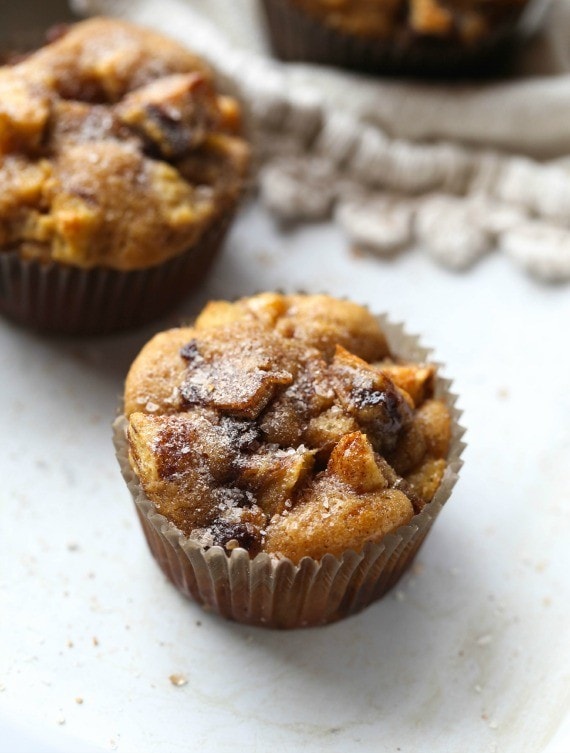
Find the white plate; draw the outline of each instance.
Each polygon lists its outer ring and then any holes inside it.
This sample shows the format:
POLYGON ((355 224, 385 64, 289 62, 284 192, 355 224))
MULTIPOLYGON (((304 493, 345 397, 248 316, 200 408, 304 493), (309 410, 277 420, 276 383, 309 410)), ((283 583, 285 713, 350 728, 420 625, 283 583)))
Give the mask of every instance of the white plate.
POLYGON ((151 333, 177 317, 134 334, 103 339, 49 340, 0 321, 2 447, 0 501, 0 752, 112 749, 140 753, 234 749, 313 752, 346 751, 457 753, 568 753, 570 736, 561 725, 568 711, 570 660, 568 649, 569 587, 568 568, 570 433, 569 349, 570 297, 567 287, 542 287, 515 273, 503 258, 491 257, 473 273, 459 277, 440 270, 418 253, 388 263, 351 256, 334 228, 325 225, 281 235, 256 205, 241 217, 207 286, 185 313, 190 316, 207 298, 240 296, 264 289, 303 289, 349 296, 406 321, 412 331, 423 333, 455 379, 468 428, 466 464, 459 483, 419 557, 418 565, 394 593, 356 617, 330 627, 285 633, 243 628, 202 612, 168 585, 149 555, 113 455, 109 430, 128 364, 151 333), (170 674, 185 675, 188 684, 178 687, 169 681, 170 674))

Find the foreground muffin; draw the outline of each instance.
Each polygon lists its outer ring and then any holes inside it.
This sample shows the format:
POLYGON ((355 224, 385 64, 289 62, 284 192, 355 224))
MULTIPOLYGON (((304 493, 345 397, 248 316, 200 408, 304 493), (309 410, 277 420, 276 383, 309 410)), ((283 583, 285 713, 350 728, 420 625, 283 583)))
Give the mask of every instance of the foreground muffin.
POLYGON ((489 3, 478 0, 348 0, 263 0, 272 44, 277 54, 283 59, 335 65, 371 72, 386 72, 453 77, 464 74, 484 74, 496 69, 506 61, 520 39, 536 22, 538 13, 549 0, 495 0, 489 3))
POLYGON ((60 38, 15 65, 0 68, 0 272, 0 311, 37 328, 68 332, 103 332, 146 322, 178 302, 205 273, 221 243, 244 187, 250 149, 240 135, 240 108, 235 100, 217 94, 211 70, 198 58, 172 40, 122 21, 100 18, 74 25, 60 38))
MULTIPOLYGON (((123 415, 116 424, 117 452, 153 553, 168 576, 186 594, 236 620, 285 628, 327 622, 358 610, 390 588, 410 562, 450 490, 458 465, 458 432, 449 395, 444 395, 434 365, 397 360, 377 319, 361 306, 324 296, 262 294, 233 303, 210 302, 192 326, 157 334, 140 352, 126 379, 123 415)), ((400 333, 398 339, 404 355, 422 352, 400 333)))

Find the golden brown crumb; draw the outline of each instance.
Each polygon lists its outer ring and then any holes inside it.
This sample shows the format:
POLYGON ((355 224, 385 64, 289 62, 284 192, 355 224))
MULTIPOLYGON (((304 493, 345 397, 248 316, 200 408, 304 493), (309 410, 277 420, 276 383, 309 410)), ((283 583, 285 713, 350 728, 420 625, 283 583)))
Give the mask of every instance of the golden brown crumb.
POLYGON ((432 500, 442 480, 446 467, 446 463, 444 459, 438 459, 431 457, 426 457, 422 464, 415 470, 407 476, 407 481, 414 492, 427 502, 432 500))
POLYGON ((365 541, 379 541, 385 534, 410 521, 414 513, 411 501, 403 492, 387 487, 387 483, 376 465, 372 448, 362 433, 354 433, 343 438, 333 450, 326 472, 318 477, 288 514, 273 517, 267 529, 266 549, 297 562, 305 555, 318 559, 328 553, 339 556, 347 549, 360 550, 365 541))

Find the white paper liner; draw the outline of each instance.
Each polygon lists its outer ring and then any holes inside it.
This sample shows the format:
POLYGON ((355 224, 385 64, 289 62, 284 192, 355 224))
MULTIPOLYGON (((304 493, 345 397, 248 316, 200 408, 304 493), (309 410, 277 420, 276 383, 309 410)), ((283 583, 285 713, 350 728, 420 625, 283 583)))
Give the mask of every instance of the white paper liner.
POLYGON ((229 619, 248 624, 276 628, 293 628, 327 624, 357 612, 382 596, 393 586, 408 568, 455 485, 462 464, 461 455, 466 445, 462 440, 465 430, 459 423, 461 413, 456 406, 457 397, 450 389, 452 381, 439 375, 443 365, 430 359, 431 350, 420 345, 418 337, 406 333, 402 324, 392 324, 386 315, 379 315, 378 320, 386 335, 393 355, 405 360, 434 363, 438 369, 435 388, 436 397, 445 400, 451 412, 452 438, 447 467, 434 499, 408 524, 387 535, 378 543, 368 542, 359 554, 349 549, 340 558, 327 553, 319 562, 306 556, 297 564, 262 552, 252 560, 244 549, 234 549, 228 554, 222 547, 216 546, 206 549, 190 539, 159 513, 145 494, 128 460, 127 419, 120 415, 114 423, 114 443, 121 471, 133 498, 150 549, 161 568, 178 589, 204 606, 229 619))

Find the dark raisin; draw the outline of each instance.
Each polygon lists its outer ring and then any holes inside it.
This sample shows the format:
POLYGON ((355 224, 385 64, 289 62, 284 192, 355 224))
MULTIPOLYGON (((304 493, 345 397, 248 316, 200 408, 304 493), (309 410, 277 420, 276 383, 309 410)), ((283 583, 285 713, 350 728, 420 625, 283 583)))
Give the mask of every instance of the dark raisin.
POLYGON ((362 409, 372 407, 379 405, 386 405, 386 392, 381 391, 370 388, 362 388, 352 392, 351 397, 355 405, 358 409, 362 409))
POLYGON ((202 386, 195 385, 188 381, 185 381, 179 388, 180 395, 182 399, 183 405, 188 406, 203 405, 205 402, 202 386))
POLYGON ((177 157, 184 155, 192 145, 193 133, 189 127, 180 121, 180 119, 169 114, 163 106, 150 104, 145 109, 149 120, 156 125, 164 142, 158 145, 161 151, 166 151, 169 156, 177 157))
POLYGON ((403 426, 407 425, 411 417, 411 412, 407 404, 395 389, 390 388, 381 390, 372 388, 363 388, 351 391, 351 399, 359 412, 358 419, 372 434, 371 439, 377 450, 379 445, 385 449, 392 449, 397 437, 403 426))
POLYGON ((210 526, 210 530, 213 537, 213 544, 224 547, 231 541, 234 540, 238 542, 238 546, 247 550, 253 556, 259 552, 261 547, 261 536, 260 532, 255 526, 250 523, 233 523, 223 519, 219 518, 210 526))
POLYGON ((251 508, 256 503, 256 499, 252 492, 234 487, 226 488, 220 493, 221 502, 229 507, 251 508))
POLYGON ((254 452, 258 450, 261 445, 261 432, 257 424, 252 421, 238 419, 228 416, 224 416, 221 421, 221 426, 225 433, 226 431, 233 448, 241 452, 254 452))
POLYGON ((393 390, 388 390, 384 393, 385 397, 384 404, 388 415, 393 425, 400 427, 403 422, 403 417, 406 411, 407 405, 400 396, 400 395, 393 390))
POLYGON ((190 341, 180 349, 180 356, 185 360, 190 363, 196 360, 200 355, 196 339, 193 339, 190 341))

